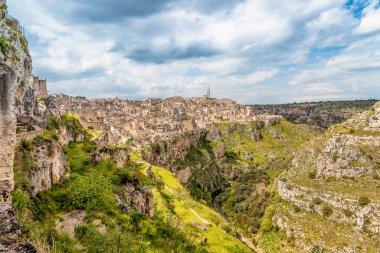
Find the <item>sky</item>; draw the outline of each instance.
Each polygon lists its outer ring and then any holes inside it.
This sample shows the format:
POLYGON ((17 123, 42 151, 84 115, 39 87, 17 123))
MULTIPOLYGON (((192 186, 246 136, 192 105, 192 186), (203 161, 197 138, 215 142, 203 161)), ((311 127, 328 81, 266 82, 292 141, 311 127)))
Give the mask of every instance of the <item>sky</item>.
POLYGON ((249 104, 283 103, 294 102, 380 98, 380 0, 151 0, 43 0, 8 0, 9 13, 20 20, 25 29, 33 60, 33 72, 41 78, 48 78, 48 92, 85 96, 89 98, 114 97, 131 99, 162 98, 178 95, 186 97, 203 96, 209 86, 213 97, 234 99, 240 103, 249 104))

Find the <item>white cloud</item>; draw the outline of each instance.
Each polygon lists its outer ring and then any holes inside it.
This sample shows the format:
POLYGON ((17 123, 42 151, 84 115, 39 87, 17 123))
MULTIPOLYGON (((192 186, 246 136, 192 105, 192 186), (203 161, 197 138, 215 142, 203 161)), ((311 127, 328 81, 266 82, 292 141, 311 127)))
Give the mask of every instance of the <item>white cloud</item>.
POLYGON ((31 38, 31 45, 35 72, 42 77, 46 75, 56 77, 55 81, 49 81, 51 91, 91 97, 115 96, 131 98, 164 97, 175 95, 192 96, 201 96, 209 84, 216 97, 232 97, 243 103, 267 103, 309 100, 363 98, 380 95, 379 83, 380 75, 380 37, 374 33, 380 30, 380 9, 375 9, 374 2, 365 9, 361 20, 355 19, 350 10, 343 8, 345 0, 300 0, 278 1, 247 0, 242 2, 229 10, 221 10, 208 15, 188 6, 182 10, 175 4, 166 10, 152 15, 108 24, 80 24, 58 19, 55 14, 60 10, 48 11, 43 1, 31 0, 20 0, 9 3, 11 11, 27 26, 27 31, 31 38), (165 61, 161 64, 134 61, 128 58, 128 54, 137 48, 150 49, 154 52, 170 53, 172 49, 184 49, 193 45, 200 45, 206 49, 213 49, 218 53, 205 57, 186 57, 165 61), (314 57, 311 53, 314 48, 322 49, 331 47, 333 51, 325 55, 314 57), (345 49, 334 51, 335 46, 345 49), (112 50, 118 46, 119 50, 112 50))
POLYGON ((359 34, 366 34, 380 31, 380 8, 375 7, 379 4, 377 0, 372 0, 370 4, 363 11, 364 15, 359 26, 355 31, 359 34))

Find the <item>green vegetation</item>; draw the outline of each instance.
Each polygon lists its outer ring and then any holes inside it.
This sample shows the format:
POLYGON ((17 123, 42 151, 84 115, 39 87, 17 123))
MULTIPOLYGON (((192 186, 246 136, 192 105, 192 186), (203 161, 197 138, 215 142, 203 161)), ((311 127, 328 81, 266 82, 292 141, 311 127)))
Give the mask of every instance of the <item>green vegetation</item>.
POLYGON ((316 169, 315 171, 314 169, 313 171, 309 172, 308 177, 311 179, 316 179, 317 173, 316 169))
POLYGON ((315 205, 319 205, 323 203, 323 201, 319 198, 313 198, 313 200, 312 200, 315 205))
POLYGON ((332 208, 328 206, 324 206, 322 210, 322 213, 324 217, 329 217, 333 214, 333 210, 332 208))
POLYGON ((10 45, 10 46, 12 50, 12 54, 13 58, 17 60, 18 61, 20 61, 20 57, 16 47, 14 45, 10 45))
POLYGON ((4 56, 6 57, 9 51, 9 39, 7 37, 3 36, 1 36, 0 39, 0 49, 4 56))
POLYGON ((346 217, 352 217, 354 214, 354 212, 348 209, 343 209, 343 212, 346 217))
POLYGON ((358 202, 361 207, 363 207, 369 204, 371 203, 369 202, 371 202, 369 198, 365 197, 364 198, 363 196, 359 198, 358 202))
POLYGON ((54 130, 58 129, 60 128, 60 124, 59 123, 55 118, 51 117, 47 120, 47 124, 46 129, 51 131, 54 130))
POLYGON ((7 4, 4 2, 3 3, 1 7, 1 10, 4 12, 6 12, 8 8, 7 4))
POLYGON ((113 194, 120 194, 122 190, 122 183, 129 181, 136 181, 143 185, 151 180, 143 174, 141 166, 131 164, 125 168, 118 168, 114 161, 104 160, 95 166, 90 163, 86 162, 94 148, 95 144, 87 141, 72 143, 65 149, 70 165, 73 170, 71 177, 65 183, 55 186, 52 190, 37 194, 36 198, 29 199, 28 194, 20 189, 15 191, 13 200, 15 205, 24 235, 33 242, 49 252, 83 252, 77 247, 79 243, 91 252, 109 252, 110 247, 114 247, 114 253, 124 249, 128 252, 167 252, 167 250, 175 252, 204 252, 200 244, 194 244, 192 235, 187 235, 182 231, 173 226, 170 221, 158 215, 150 219, 142 216, 132 211, 131 215, 122 214, 115 201, 113 194), (55 223, 63 214, 74 210, 86 210, 86 221, 75 229, 75 237, 59 233, 55 229, 55 223), (99 219, 108 228, 106 233, 101 232, 92 222, 99 219), (30 206, 31 212, 24 208, 30 206))

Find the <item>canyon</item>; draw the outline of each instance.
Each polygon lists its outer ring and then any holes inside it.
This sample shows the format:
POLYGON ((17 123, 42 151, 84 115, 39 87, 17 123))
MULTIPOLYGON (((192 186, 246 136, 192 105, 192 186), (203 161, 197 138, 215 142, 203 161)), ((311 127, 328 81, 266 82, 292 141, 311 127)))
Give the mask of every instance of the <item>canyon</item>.
POLYGON ((191 98, 175 97, 164 99, 151 98, 144 101, 116 99, 90 99, 59 94, 47 94, 47 82, 32 75, 32 60, 18 21, 8 16, 6 10, 2 10, 0 30, 3 45, 0 57, 0 252, 169 252, 380 252, 380 198, 379 194, 380 166, 380 103, 373 100, 260 106, 239 104, 233 100, 212 98, 210 88, 204 96, 191 98))

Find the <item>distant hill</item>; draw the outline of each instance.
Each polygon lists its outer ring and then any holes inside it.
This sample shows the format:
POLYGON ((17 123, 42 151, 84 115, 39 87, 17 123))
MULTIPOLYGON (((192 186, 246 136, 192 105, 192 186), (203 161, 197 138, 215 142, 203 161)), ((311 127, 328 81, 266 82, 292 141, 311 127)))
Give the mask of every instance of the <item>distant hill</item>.
POLYGON ((354 101, 333 101, 319 102, 299 103, 268 105, 252 105, 256 113, 261 114, 263 113, 280 115, 292 123, 316 125, 320 127, 326 128, 344 121, 363 111, 367 110, 375 104, 379 100, 356 100, 354 101))

